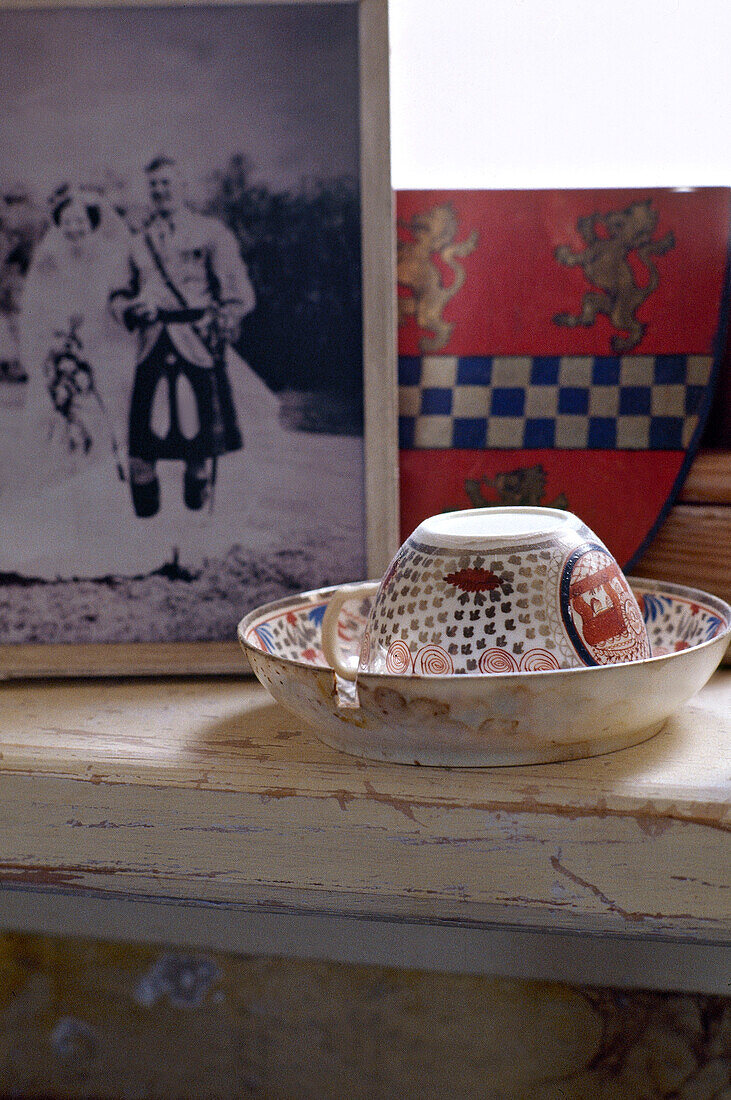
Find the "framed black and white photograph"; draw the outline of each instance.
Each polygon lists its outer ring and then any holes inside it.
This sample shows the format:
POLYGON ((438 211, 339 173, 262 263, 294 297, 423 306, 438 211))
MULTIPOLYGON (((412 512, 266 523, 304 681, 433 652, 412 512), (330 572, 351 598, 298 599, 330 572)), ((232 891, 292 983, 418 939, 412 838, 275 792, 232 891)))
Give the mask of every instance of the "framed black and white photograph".
POLYGON ((380 574, 398 542, 393 248, 388 129, 387 13, 385 0, 188 4, 41 5, 0 8, 2 59, 0 140, 0 675, 220 671, 242 668, 234 643, 236 624, 246 611, 282 595, 380 574))

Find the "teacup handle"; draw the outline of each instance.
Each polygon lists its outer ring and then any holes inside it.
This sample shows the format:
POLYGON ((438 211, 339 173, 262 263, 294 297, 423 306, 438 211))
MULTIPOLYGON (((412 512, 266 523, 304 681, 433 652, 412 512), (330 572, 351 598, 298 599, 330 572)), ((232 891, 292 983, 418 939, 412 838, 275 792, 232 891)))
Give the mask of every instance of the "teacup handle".
POLYGON ((337 636, 337 625, 343 605, 354 598, 372 596, 378 591, 380 582, 373 581, 344 585, 334 592, 330 599, 322 620, 321 633, 322 648, 327 661, 340 677, 355 682, 358 670, 358 657, 345 662, 340 655, 337 636))

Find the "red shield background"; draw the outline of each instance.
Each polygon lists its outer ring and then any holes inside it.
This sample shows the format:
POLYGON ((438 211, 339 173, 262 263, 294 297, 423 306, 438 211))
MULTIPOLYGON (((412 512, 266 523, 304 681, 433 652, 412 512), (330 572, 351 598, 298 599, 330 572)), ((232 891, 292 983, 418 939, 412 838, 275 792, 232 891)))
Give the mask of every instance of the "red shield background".
POLYGON ((555 503, 579 514, 627 567, 640 555, 679 489, 707 417, 724 333, 729 225, 728 188, 579 191, 413 191, 397 193, 399 256, 399 348, 402 532, 404 537, 428 514, 486 503, 555 503), (579 323, 559 323, 559 316, 581 318, 586 297, 616 301, 619 313, 634 326, 634 336, 601 311, 579 323), (431 233, 429 212, 450 208, 446 231, 431 233))

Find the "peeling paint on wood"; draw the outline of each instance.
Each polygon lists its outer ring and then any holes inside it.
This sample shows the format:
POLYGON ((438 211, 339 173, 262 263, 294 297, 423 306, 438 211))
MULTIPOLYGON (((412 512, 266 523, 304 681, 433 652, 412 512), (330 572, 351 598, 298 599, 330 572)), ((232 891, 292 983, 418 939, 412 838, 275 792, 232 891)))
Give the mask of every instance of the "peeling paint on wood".
POLYGON ((0 684, 0 853, 0 884, 51 891, 92 892, 106 897, 171 898, 190 904, 228 903, 373 917, 665 935, 720 943, 729 937, 728 863, 731 673, 722 672, 650 742, 606 756, 562 764, 498 769, 415 768, 350 758, 322 744, 305 725, 272 703, 260 685, 233 679, 0 684))

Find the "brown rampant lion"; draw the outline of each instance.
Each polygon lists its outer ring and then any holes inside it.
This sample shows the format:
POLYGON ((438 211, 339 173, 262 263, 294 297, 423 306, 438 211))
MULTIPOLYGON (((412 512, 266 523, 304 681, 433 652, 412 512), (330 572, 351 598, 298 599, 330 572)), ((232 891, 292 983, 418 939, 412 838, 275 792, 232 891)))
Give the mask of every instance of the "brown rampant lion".
POLYGON ((557 246, 554 254, 557 261, 567 267, 580 266, 589 282, 600 290, 587 291, 583 296, 581 310, 577 316, 564 312, 553 317, 554 324, 569 327, 589 327, 595 323, 598 314, 605 314, 616 329, 627 334, 612 336, 611 347, 617 353, 630 351, 640 343, 647 326, 636 318, 637 310, 659 285, 659 274, 651 257, 662 255, 675 246, 674 234, 670 232, 660 239, 653 241, 652 236, 657 226, 658 216, 649 199, 632 204, 624 210, 601 215, 596 213, 577 219, 577 229, 587 246, 583 252, 575 253, 566 245, 557 246), (638 285, 629 258, 632 251, 642 261, 649 275, 646 285, 638 285))
POLYGON ((409 316, 414 316, 418 327, 433 332, 432 336, 422 336, 418 344, 423 352, 435 352, 444 348, 448 342, 454 326, 443 319, 442 314, 446 305, 463 286, 466 278, 464 268, 457 260, 472 253, 478 244, 478 234, 474 230, 465 241, 456 243, 454 239, 458 230, 458 220, 452 204, 447 203, 413 216, 409 222, 399 221, 400 227, 409 231, 413 240, 399 240, 397 248, 397 279, 399 286, 407 289, 411 294, 398 298, 398 324, 403 324, 409 316), (448 287, 443 284, 440 269, 431 258, 435 253, 454 271, 454 279, 448 287))
MULTIPOLYGON (((474 507, 530 505, 535 506, 543 504, 547 476, 541 464, 497 473, 492 481, 483 475, 480 480, 470 479, 465 480, 465 490, 474 507), (496 489, 499 499, 494 501, 485 496, 484 489, 496 489)), ((565 493, 561 493, 550 503, 550 507, 564 509, 568 508, 568 500, 565 493)))

